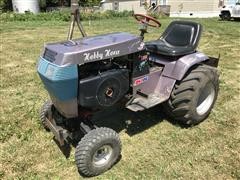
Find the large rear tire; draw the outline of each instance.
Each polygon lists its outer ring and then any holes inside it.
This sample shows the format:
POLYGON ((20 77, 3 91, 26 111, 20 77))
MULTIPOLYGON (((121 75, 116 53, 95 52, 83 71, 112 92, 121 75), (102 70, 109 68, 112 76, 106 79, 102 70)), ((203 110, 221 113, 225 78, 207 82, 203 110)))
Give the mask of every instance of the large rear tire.
POLYGON ((168 101, 164 103, 164 109, 167 115, 172 119, 179 123, 190 126, 198 124, 208 117, 212 109, 217 98, 219 87, 219 82, 217 70, 216 68, 205 65, 199 65, 192 68, 185 76, 182 80, 177 82, 174 88, 168 101))
POLYGON ((118 135, 114 130, 107 128, 98 128, 92 130, 85 135, 78 144, 76 148, 75 157, 76 164, 78 168, 78 170, 81 175, 89 177, 98 175, 106 171, 112 167, 115 164, 119 157, 121 152, 121 143, 120 139, 118 135))

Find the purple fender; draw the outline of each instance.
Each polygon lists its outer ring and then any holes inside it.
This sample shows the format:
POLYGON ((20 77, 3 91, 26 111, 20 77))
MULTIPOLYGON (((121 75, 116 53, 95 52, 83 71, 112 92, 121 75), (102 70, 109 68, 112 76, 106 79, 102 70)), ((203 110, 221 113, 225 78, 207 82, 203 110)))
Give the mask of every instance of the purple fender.
POLYGON ((204 54, 200 52, 197 52, 192 54, 186 55, 184 56, 175 61, 156 56, 150 56, 150 61, 153 61, 157 63, 162 64, 165 66, 163 72, 162 71, 162 76, 177 80, 181 80, 189 69, 196 64, 209 60, 209 57, 204 54))
POLYGON ((175 84, 177 80, 181 80, 190 68, 196 64, 203 62, 205 62, 210 59, 209 57, 204 54, 200 52, 197 52, 192 54, 186 55, 176 60, 171 60, 164 57, 159 56, 155 55, 150 55, 149 60, 163 65, 165 66, 162 72, 155 90, 155 93, 157 93, 161 99, 162 102, 168 100, 170 96, 175 84))

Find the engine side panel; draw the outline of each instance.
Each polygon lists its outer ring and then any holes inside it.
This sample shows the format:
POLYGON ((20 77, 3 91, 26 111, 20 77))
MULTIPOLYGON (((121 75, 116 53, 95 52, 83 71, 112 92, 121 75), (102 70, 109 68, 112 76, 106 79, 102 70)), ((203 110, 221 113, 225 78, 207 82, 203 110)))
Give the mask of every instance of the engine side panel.
POLYGON ((113 105, 124 96, 129 89, 129 73, 128 69, 113 69, 104 72, 96 76, 93 76, 80 80, 79 85, 79 104, 83 107, 95 108, 98 107, 108 107, 113 105))

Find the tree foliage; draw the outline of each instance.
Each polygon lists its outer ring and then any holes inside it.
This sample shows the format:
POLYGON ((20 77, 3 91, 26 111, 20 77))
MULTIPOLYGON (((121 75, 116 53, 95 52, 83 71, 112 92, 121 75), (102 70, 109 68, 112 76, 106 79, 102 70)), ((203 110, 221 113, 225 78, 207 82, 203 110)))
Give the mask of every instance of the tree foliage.
POLYGON ((99 4, 101 0, 79 0, 79 4, 82 6, 90 6, 99 5, 99 4))
POLYGON ((10 0, 0 0, 0 12, 3 11, 12 10, 12 1, 10 0))
MULTIPOLYGON (((71 1, 72 0, 45 0, 47 5, 49 6, 52 5, 52 6, 55 5, 64 5, 62 4, 66 5, 70 5, 71 1)), ((101 0, 79 0, 79 4, 82 6, 92 6, 99 5, 99 4, 101 0)))

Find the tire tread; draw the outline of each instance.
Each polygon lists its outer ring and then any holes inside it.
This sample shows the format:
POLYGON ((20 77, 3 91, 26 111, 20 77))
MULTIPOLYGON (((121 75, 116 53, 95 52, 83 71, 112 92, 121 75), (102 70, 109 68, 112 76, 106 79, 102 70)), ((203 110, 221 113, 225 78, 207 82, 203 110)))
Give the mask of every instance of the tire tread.
MULTIPOLYGON (((119 144, 120 150, 121 153, 121 142, 118 134, 113 130, 108 128, 102 127, 100 128, 94 129, 84 136, 78 144, 76 148, 75 157, 76 162, 79 172, 85 176, 89 177, 98 175, 99 174, 103 172, 94 172, 89 170, 87 166, 86 157, 87 156, 89 155, 89 151, 93 148, 94 148, 94 145, 99 142, 103 139, 111 138, 116 139, 119 144)), ((112 167, 113 163, 110 167, 104 170, 105 171, 112 167)))
POLYGON ((208 78, 208 80, 211 80, 216 88, 216 94, 218 91, 218 75, 217 70, 216 68, 205 65, 199 64, 188 71, 184 78, 180 81, 176 82, 170 97, 168 101, 163 104, 163 107, 167 115, 172 119, 182 124, 189 125, 194 125, 199 123, 199 121, 194 120, 194 117, 192 111, 192 100, 194 97, 196 91, 199 87, 199 85, 204 79, 202 78, 208 78))

